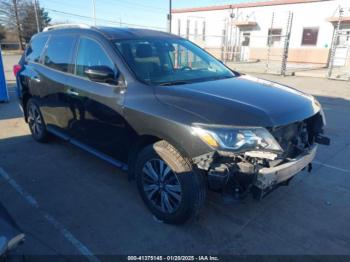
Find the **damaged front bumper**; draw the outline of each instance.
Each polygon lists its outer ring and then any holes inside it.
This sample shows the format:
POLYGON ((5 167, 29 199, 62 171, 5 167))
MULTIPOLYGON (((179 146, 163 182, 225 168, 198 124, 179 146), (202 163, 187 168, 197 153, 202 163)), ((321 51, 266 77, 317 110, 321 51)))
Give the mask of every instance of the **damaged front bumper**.
POLYGON ((278 184, 288 180, 298 173, 306 167, 312 162, 315 157, 317 149, 317 145, 315 145, 306 152, 296 158, 291 160, 287 162, 274 167, 265 167, 260 169, 257 174, 255 182, 253 183, 258 189, 265 190, 275 186, 278 184))
POLYGON ((313 144, 311 147, 305 148, 303 152, 293 158, 289 158, 281 159, 279 164, 271 165, 267 164, 261 165, 266 159, 261 163, 262 159, 267 155, 263 154, 254 157, 250 154, 244 154, 249 156, 250 160, 231 154, 225 156, 217 154, 202 156, 201 159, 196 159, 198 168, 206 171, 208 180, 209 187, 213 190, 223 192, 226 196, 230 195, 236 199, 243 199, 250 191, 256 199, 261 199, 279 186, 284 185, 288 185, 289 181, 298 173, 308 167, 311 172, 311 163, 315 158, 317 150, 317 144, 313 144))

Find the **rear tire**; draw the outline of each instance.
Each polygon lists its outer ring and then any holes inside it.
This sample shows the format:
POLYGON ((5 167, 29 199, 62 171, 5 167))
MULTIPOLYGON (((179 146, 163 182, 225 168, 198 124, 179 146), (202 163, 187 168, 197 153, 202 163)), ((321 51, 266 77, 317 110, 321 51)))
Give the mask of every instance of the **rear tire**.
POLYGON ((37 141, 43 143, 43 142, 47 142, 49 135, 47 131, 45 123, 41 113, 40 108, 37 102, 34 98, 30 98, 27 103, 27 119, 29 127, 30 130, 33 138, 37 141))
POLYGON ((184 223, 188 220, 194 218, 199 212, 205 201, 206 191, 207 187, 202 174, 194 169, 189 160, 185 158, 171 145, 164 140, 155 143, 144 148, 139 154, 136 162, 135 171, 136 180, 139 192, 144 202, 151 212, 160 220, 166 223, 173 224, 180 224, 184 223))

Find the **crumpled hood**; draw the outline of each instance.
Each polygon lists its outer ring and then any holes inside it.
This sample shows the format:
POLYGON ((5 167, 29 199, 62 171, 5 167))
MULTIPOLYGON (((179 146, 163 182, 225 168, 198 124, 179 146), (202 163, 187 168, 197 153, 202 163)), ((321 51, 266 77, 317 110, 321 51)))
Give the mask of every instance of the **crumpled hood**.
POLYGON ((302 120, 307 118, 317 113, 320 109, 319 103, 311 96, 291 88, 272 82, 245 75, 239 77, 214 81, 201 82, 197 83, 173 86, 159 86, 155 88, 155 92, 158 99, 162 102, 198 116, 198 122, 206 122, 212 124, 224 125, 247 126, 258 126, 269 127, 283 125, 302 120))

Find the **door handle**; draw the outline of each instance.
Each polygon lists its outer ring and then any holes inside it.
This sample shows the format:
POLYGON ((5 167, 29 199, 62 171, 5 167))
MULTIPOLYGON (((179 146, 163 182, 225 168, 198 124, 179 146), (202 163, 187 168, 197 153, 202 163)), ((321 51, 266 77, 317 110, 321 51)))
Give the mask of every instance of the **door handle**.
POLYGON ((33 76, 31 77, 30 78, 30 79, 36 82, 40 82, 41 81, 39 76, 33 76))
POLYGON ((79 93, 73 89, 68 89, 67 92, 67 94, 77 96, 79 96, 79 93))

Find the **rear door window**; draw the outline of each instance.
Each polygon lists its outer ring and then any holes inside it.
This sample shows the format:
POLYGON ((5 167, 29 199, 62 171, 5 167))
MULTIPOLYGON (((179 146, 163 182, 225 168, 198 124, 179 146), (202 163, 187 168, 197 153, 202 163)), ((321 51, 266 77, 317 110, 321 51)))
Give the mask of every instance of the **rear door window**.
POLYGON ((50 38, 47 50, 44 59, 44 64, 49 67, 63 72, 68 72, 70 65, 71 67, 72 55, 76 38, 71 35, 54 35, 50 37, 50 38))
POLYGON ((48 36, 36 36, 31 42, 26 50, 26 61, 30 62, 34 62, 38 63, 40 61, 40 57, 42 53, 46 43, 48 39, 48 36))

